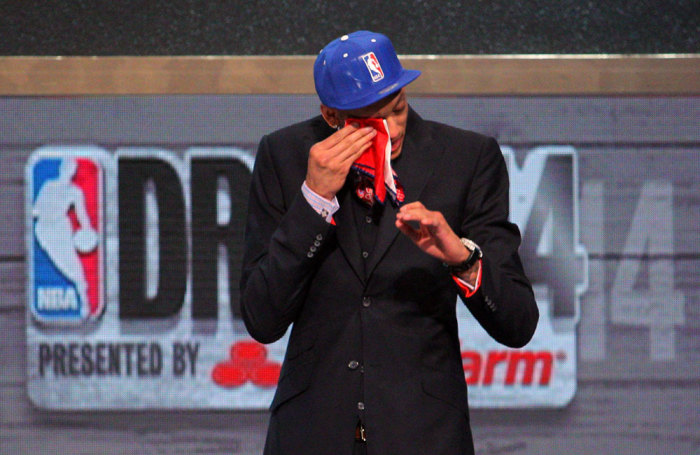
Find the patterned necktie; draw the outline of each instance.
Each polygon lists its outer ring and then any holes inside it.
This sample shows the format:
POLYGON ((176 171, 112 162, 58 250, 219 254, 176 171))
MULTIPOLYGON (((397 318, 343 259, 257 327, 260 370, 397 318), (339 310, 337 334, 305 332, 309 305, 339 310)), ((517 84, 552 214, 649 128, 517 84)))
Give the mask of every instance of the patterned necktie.
POLYGON ((355 194, 363 203, 371 207, 375 201, 384 206, 387 195, 395 207, 400 207, 404 201, 405 197, 403 187, 399 181, 398 177, 391 167, 391 143, 388 131, 388 127, 385 119, 377 118, 365 118, 361 119, 347 119, 345 124, 355 123, 360 127, 369 126, 373 127, 377 132, 369 148, 351 165, 355 194))

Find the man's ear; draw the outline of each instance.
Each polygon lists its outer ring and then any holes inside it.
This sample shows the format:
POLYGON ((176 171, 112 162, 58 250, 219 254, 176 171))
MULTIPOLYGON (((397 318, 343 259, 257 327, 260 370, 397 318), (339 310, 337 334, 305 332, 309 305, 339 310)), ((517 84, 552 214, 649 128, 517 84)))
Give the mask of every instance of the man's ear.
POLYGON ((320 107, 321 114, 329 126, 335 129, 337 128, 341 128, 345 125, 342 124, 343 120, 342 120, 338 110, 321 104, 320 107))

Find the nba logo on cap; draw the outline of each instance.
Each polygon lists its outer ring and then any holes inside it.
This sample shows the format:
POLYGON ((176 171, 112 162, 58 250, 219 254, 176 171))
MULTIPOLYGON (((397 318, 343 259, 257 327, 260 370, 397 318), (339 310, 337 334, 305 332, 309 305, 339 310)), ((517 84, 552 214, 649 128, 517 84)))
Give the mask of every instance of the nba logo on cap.
POLYGON ((27 207, 30 286, 29 305, 34 318, 46 324, 78 323, 98 318, 104 310, 103 281, 104 231, 103 208, 103 169, 99 161, 88 156, 54 153, 35 155, 28 165, 27 207))
POLYGON ((384 74, 382 69, 377 58, 373 52, 370 52, 361 56, 371 76, 373 82, 378 82, 384 78, 384 74))

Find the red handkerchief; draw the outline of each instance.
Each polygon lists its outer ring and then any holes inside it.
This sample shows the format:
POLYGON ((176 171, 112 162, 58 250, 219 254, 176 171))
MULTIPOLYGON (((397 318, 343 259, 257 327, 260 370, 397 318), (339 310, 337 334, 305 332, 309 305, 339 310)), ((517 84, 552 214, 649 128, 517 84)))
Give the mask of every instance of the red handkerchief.
POLYGON ((391 167, 391 143, 386 120, 379 118, 372 118, 354 119, 346 119, 345 124, 355 123, 361 127, 372 126, 377 132, 370 147, 354 162, 351 168, 357 174, 356 181, 356 194, 364 202, 371 206, 375 200, 383 205, 388 195, 393 205, 400 206, 405 198, 403 188, 399 182, 398 177, 391 167))

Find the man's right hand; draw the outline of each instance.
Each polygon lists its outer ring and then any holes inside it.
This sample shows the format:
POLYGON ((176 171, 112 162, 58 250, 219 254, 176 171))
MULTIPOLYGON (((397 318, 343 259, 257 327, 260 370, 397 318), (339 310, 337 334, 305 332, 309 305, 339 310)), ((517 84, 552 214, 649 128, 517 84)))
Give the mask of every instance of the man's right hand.
POLYGON ((359 128, 354 124, 345 126, 324 140, 313 145, 310 150, 306 178, 306 183, 309 188, 319 195, 329 200, 333 199, 337 193, 343 186, 351 166, 371 144, 376 132, 372 127, 359 128))

